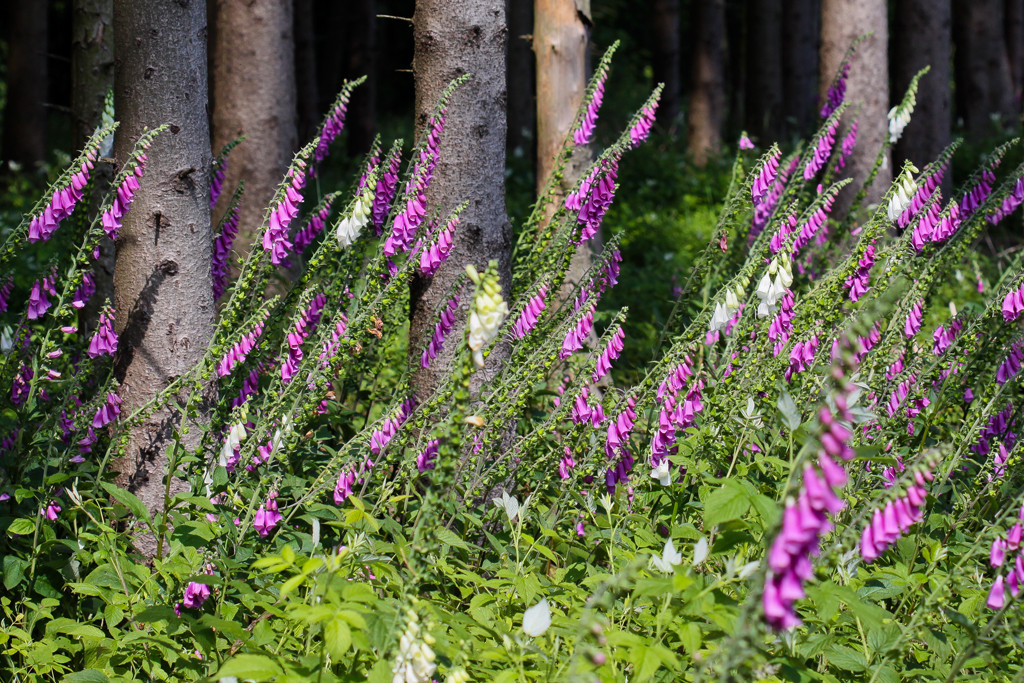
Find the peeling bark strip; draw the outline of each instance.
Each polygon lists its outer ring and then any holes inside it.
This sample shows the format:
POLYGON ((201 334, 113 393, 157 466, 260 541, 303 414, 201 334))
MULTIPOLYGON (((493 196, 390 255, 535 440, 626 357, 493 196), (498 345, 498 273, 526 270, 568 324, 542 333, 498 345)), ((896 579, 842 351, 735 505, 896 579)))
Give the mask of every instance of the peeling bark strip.
MULTIPOLYGON (((116 0, 114 4, 115 40, 115 109, 121 122, 115 140, 115 158, 122 164, 142 131, 167 123, 171 127, 157 138, 148 153, 147 171, 131 209, 126 215, 116 244, 115 293, 117 316, 116 327, 122 341, 114 364, 126 415, 146 403, 175 378, 187 372, 200 359, 212 336, 214 317, 210 264, 212 249, 209 197, 210 138, 207 120, 206 3, 157 0, 116 0)), ((163 408, 132 429, 127 456, 114 463, 118 484, 136 493, 154 515, 163 511, 168 462, 165 452, 179 416, 163 408)), ((150 557, 156 553, 156 538, 139 536, 135 544, 150 557)), ((170 495, 185 487, 182 481, 171 479, 170 495)))
MULTIPOLYGON (((504 184, 506 132, 506 50, 507 32, 504 0, 418 0, 414 20, 417 130, 422 132, 440 96, 451 81, 464 74, 471 74, 469 81, 458 88, 451 99, 444 132, 440 140, 440 158, 427 194, 428 211, 437 210, 445 214, 466 200, 470 203, 462 214, 451 256, 431 278, 417 278, 412 285, 410 344, 410 363, 419 368, 419 355, 434 331, 434 313, 467 263, 483 267, 492 259, 499 260, 499 274, 506 297, 510 283, 511 227, 506 215, 504 184)), ((457 344, 446 344, 442 356, 427 370, 418 370, 414 380, 415 391, 423 400, 430 395, 457 344)), ((505 348, 499 344, 481 375, 498 371, 505 348)))

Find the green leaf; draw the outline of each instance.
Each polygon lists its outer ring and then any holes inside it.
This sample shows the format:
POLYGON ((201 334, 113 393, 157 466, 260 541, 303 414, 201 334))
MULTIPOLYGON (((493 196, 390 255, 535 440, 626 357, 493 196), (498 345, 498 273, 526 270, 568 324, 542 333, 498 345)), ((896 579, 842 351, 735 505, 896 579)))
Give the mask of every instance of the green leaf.
POLYGON ((333 661, 337 662, 343 659, 351 644, 351 631, 347 622, 340 618, 334 618, 326 623, 324 629, 324 640, 325 646, 333 661))
POLYGON ((251 654, 239 654, 226 662, 217 674, 218 678, 233 676, 241 679, 266 680, 275 676, 283 675, 283 671, 280 666, 267 656, 251 654))
POLYGON ((444 527, 439 527, 436 531, 437 540, 444 546, 450 546, 464 550, 470 550, 473 548, 456 534, 450 530, 444 527))
POLYGON ((141 500, 132 493, 109 482, 101 482, 102 486, 110 496, 123 505, 138 519, 145 522, 147 526, 152 527, 152 521, 148 510, 141 500))
POLYGON ((831 663, 844 670, 857 672, 866 670, 867 666, 863 653, 842 645, 833 645, 827 649, 826 656, 831 663))
POLYGON ((66 675, 61 679, 61 683, 109 683, 109 679, 103 672, 96 669, 87 669, 66 675))
POLYGON ((682 646, 691 657, 699 650, 702 643, 702 633, 699 625, 693 622, 689 622, 678 629, 678 633, 682 646))
POLYGON ((3 573, 4 577, 3 582, 5 588, 11 590, 20 583, 24 576, 24 571, 27 565, 27 562, 13 555, 8 555, 3 558, 3 573))
POLYGON ((34 519, 22 518, 17 519, 8 527, 7 532, 9 536, 19 536, 31 534, 35 528, 35 523, 34 519))
POLYGON ((793 398, 787 391, 783 391, 779 396, 777 400, 777 407, 785 425, 790 432, 794 432, 801 424, 801 417, 800 412, 793 398))
POLYGON ((745 488, 735 480, 725 480, 720 488, 712 492, 705 503, 704 516, 704 524, 706 528, 731 520, 740 518, 746 513, 750 506, 749 496, 745 488))

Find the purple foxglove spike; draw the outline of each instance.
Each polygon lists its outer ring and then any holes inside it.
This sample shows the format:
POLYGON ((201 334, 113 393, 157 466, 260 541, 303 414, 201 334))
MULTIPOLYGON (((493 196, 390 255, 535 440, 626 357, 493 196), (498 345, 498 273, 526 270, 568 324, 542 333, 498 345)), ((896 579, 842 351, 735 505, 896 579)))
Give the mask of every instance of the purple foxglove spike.
POLYGON ((804 180, 809 180, 815 177, 819 171, 823 168, 831 153, 835 140, 835 136, 839 123, 838 118, 826 129, 824 133, 819 139, 813 155, 805 167, 803 173, 804 180))
POLYGON ((794 241, 792 255, 795 257, 801 249, 813 239, 825 223, 828 215, 834 203, 834 196, 829 196, 819 208, 815 210, 807 220, 800 228, 797 236, 794 241))
POLYGON ((755 148, 754 144, 747 135, 745 132, 741 137, 738 143, 739 149, 744 151, 751 150, 755 148))
POLYGON ((656 99, 653 103, 642 108, 640 117, 630 130, 629 133, 631 147, 636 147, 646 140, 654 123, 656 112, 659 103, 656 99))
POLYGON ((14 405, 19 407, 27 401, 30 389, 29 383, 34 376, 34 372, 30 367, 23 365, 12 381, 11 398, 14 405))
POLYGON ((441 314, 439 320, 436 325, 431 339, 421 358, 421 367, 425 369, 429 367, 431 361, 440 353, 445 339, 453 328, 456 321, 456 313, 460 299, 456 296, 451 299, 441 314))
POLYGON ((1024 202, 1024 176, 1017 179, 1010 194, 1006 196, 998 209, 987 218, 992 225, 997 225, 1001 220, 1009 215, 1024 202))
POLYGON ((347 106, 348 100, 347 96, 342 96, 337 102, 331 112, 322 125, 317 146, 314 153, 314 163, 318 164, 327 156, 330 145, 342 131, 344 127, 347 110, 347 106))
POLYGON ((327 196, 324 200, 322 207, 315 213, 310 218, 306 225, 297 232, 294 241, 294 248, 299 252, 304 251, 323 231, 327 223, 336 194, 332 194, 327 196))
POLYGON ((114 330, 113 321, 113 310, 101 312, 98 326, 95 333, 90 342, 87 352, 90 357, 94 358, 105 354, 112 355, 116 352, 118 345, 118 338, 114 330))
POLYGON ((841 151, 836 163, 835 167, 837 171, 842 170, 845 166, 847 160, 850 156, 856 144, 858 128, 858 120, 854 120, 847 134, 843 139, 841 143, 841 151))
POLYGON ((231 214, 225 221, 221 232, 215 240, 211 264, 214 301, 219 300, 226 290, 229 276, 228 261, 233 243, 238 233, 240 216, 240 206, 236 205, 231 210, 231 214))
POLYGON ((618 358, 624 348, 625 332, 620 326, 609 340, 605 348, 597 361, 595 369, 592 375, 592 381, 596 383, 603 377, 609 373, 611 369, 611 363, 618 358))
POLYGON ((574 327, 565 336, 559 356, 563 360, 568 358, 575 351, 582 350, 584 342, 590 334, 593 326, 594 318, 594 314, 596 310, 596 302, 595 300, 585 314, 579 319, 574 327))
POLYGON ((267 537, 283 517, 278 510, 278 505, 276 499, 276 492, 271 492, 268 497, 267 501, 258 509, 254 516, 253 527, 261 537, 267 537))
POLYGON ((121 400, 117 394, 113 393, 108 393, 107 400, 97 411, 91 423, 92 427, 99 429, 113 421, 120 413, 121 400))
POLYGON ((820 113, 821 119, 826 119, 843 103, 845 96, 847 79, 849 74, 850 66, 850 62, 845 62, 842 67, 842 71, 834 82, 828 89, 824 103, 820 113))
POLYGON ((420 269, 422 274, 427 277, 432 276, 447 258, 452 248, 455 229, 459 223, 459 218, 455 217, 450 220, 445 227, 441 230, 433 244, 421 251, 420 258, 420 269))
POLYGON ((1003 317, 1005 321, 1011 322, 1017 319, 1024 310, 1024 285, 1023 285, 1007 294, 1003 301, 1002 308, 1003 317))
POLYGON ((546 308, 547 284, 541 286, 537 293, 528 301, 527 305, 514 324, 512 328, 512 336, 517 339, 522 339, 534 329, 538 323, 539 317, 546 308))
POLYGON ((13 288, 13 277, 8 277, 0 287, 0 313, 6 313, 9 305, 9 298, 13 288))
POLYGON ((991 610, 999 610, 1003 608, 1005 604, 1005 597, 1004 578, 1001 573, 993 584, 987 599, 986 604, 991 610))
POLYGON ((434 469, 436 465, 435 461, 439 453, 439 440, 435 439, 429 441, 423 451, 417 455, 416 461, 416 465, 419 472, 421 474, 434 469))
POLYGON ((774 153, 768 158, 762 167, 760 172, 752 185, 751 193, 753 201, 757 204, 767 195, 776 181, 781 155, 780 151, 776 149, 774 153))
POLYGON ((785 220, 781 222, 779 229, 772 237, 770 243, 770 250, 773 255, 779 253, 792 233, 796 230, 797 224, 797 216, 794 213, 785 220))
POLYGON ((913 338, 921 329, 923 317, 923 300, 919 300, 912 308, 906 320, 904 328, 905 336, 909 339, 913 338))
POLYGON ((864 254, 858 262, 858 268, 854 275, 845 281, 845 285, 849 292, 849 297, 852 302, 856 302, 860 298, 869 291, 870 276, 870 272, 874 264, 875 247, 873 241, 865 250, 864 254))
POLYGON ((356 481, 356 473, 351 470, 347 471, 342 471, 339 476, 334 492, 334 500, 337 505, 343 504, 346 499, 353 495, 353 485, 356 481))
POLYGON ((942 242, 950 238, 957 230, 962 222, 960 209, 959 205, 952 202, 948 208, 948 213, 941 215, 931 234, 930 242, 942 242))
POLYGON ((41 318, 47 311, 51 305, 46 293, 45 278, 42 284, 38 280, 34 283, 29 297, 27 318, 30 320, 36 320, 41 318))
POLYGON ((72 302, 72 306, 76 309, 82 309, 96 291, 95 282, 91 273, 88 272, 83 275, 83 279, 82 283, 73 295, 72 302))
POLYGON ((607 72, 602 73, 588 102, 586 110, 578 128, 573 132, 573 137, 574 143, 578 146, 582 146, 588 144, 592 138, 598 116, 598 113, 603 100, 604 89, 607 76, 607 72))
POLYGON ((211 177, 210 194, 210 209, 213 210, 223 189, 223 185, 226 175, 227 164, 228 160, 225 156, 215 161, 213 173, 211 177))

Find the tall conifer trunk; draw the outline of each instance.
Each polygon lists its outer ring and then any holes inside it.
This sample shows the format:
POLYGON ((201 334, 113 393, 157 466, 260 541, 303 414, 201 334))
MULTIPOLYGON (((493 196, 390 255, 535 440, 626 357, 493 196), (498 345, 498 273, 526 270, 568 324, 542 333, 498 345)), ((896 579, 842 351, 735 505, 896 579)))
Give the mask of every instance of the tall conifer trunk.
POLYGON ((687 129, 688 146, 695 163, 699 166, 705 165, 710 155, 717 152, 721 145, 725 98, 724 56, 725 26, 725 9, 724 0, 697 0, 693 14, 696 27, 696 38, 691 73, 691 95, 687 129))
POLYGON ((10 160, 29 165, 45 160, 47 155, 47 110, 45 106, 48 80, 47 55, 47 3, 40 0, 28 2, 23 0, 9 3, 0 13, 8 23, 10 39, 6 73, 7 87, 3 126, 2 147, 0 154, 5 161, 10 160))
MULTIPOLYGON (((121 124, 115 137, 115 158, 122 163, 127 159, 138 136, 165 123, 170 127, 150 147, 145 177, 119 232, 115 274, 116 328, 121 338, 114 369, 126 416, 147 403, 176 378, 189 371, 204 354, 212 336, 214 317, 210 264, 212 251, 209 198, 209 169, 211 161, 207 112, 206 12, 203 2, 182 3, 159 0, 115 0, 115 108, 121 124)), ((137 494, 154 515, 164 510, 166 485, 172 495, 185 487, 170 475, 166 450, 172 428, 182 417, 165 406, 132 428, 127 455, 115 462, 118 484, 137 494)), ((151 557, 156 553, 156 539, 144 536, 137 539, 138 548, 151 557)))

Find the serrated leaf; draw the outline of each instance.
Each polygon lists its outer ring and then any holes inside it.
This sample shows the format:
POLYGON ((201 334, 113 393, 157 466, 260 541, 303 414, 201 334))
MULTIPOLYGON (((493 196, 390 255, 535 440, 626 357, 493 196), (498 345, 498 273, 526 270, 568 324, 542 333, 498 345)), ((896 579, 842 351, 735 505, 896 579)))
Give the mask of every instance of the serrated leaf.
POLYGON ((744 487, 734 480, 725 480, 720 488, 712 492, 705 503, 704 514, 704 524, 706 529, 724 522, 742 517, 749 510, 750 502, 748 494, 744 487))
POLYGON ((444 527, 439 527, 436 532, 437 539, 444 545, 450 546, 464 550, 470 550, 473 548, 456 534, 450 530, 444 527))
POLYGON ((326 623, 324 627, 324 641, 325 647, 335 662, 341 661, 348 650, 351 644, 352 639, 349 624, 344 620, 340 618, 334 618, 326 623))

